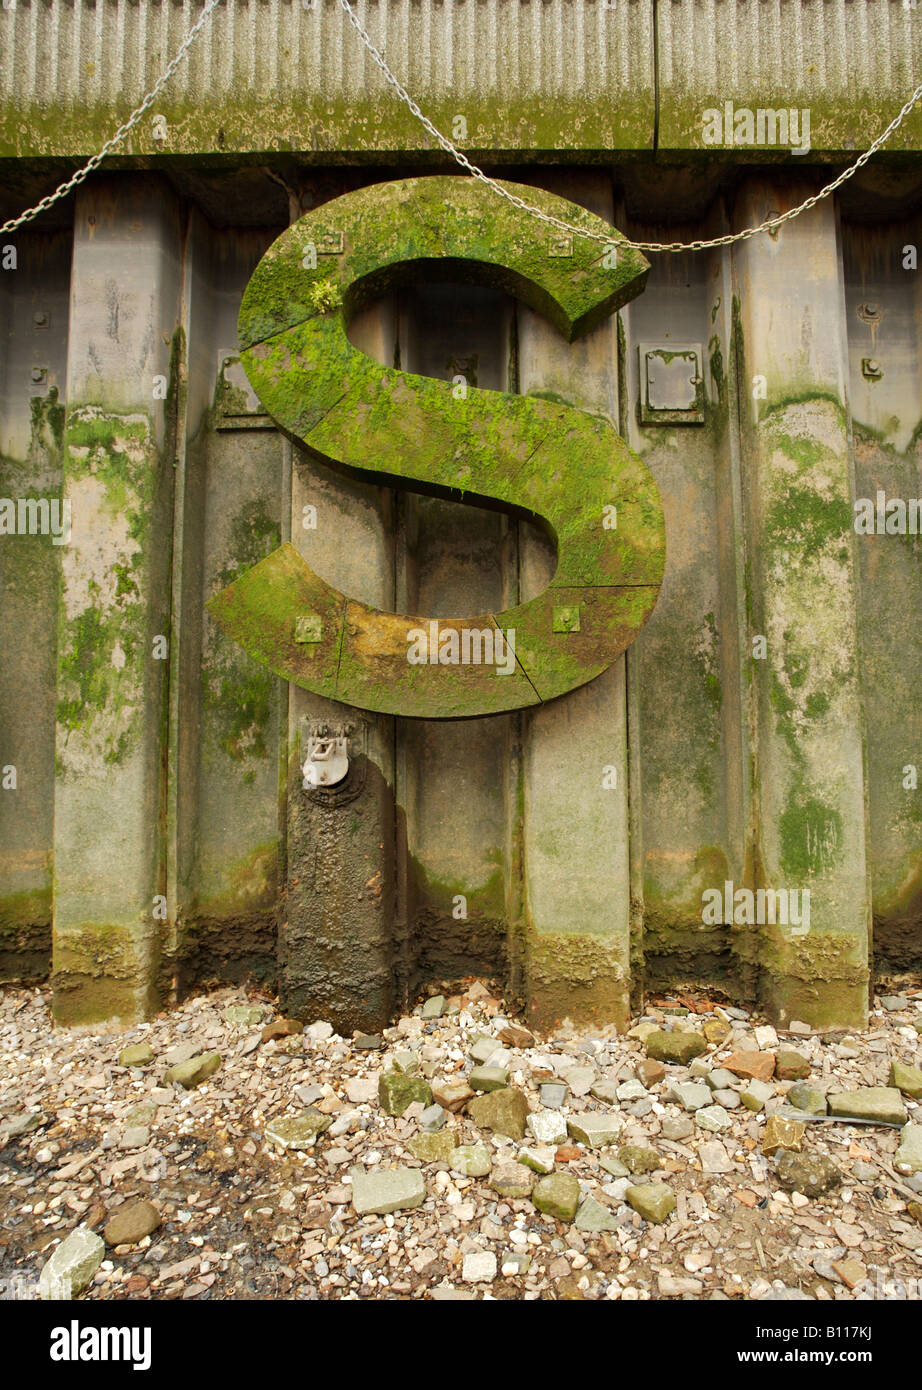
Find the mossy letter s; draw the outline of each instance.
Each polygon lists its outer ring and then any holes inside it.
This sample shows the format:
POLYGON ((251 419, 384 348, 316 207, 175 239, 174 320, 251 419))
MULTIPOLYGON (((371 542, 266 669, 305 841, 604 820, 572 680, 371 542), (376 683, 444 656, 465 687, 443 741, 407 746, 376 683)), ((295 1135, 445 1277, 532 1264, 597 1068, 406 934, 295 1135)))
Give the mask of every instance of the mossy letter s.
POLYGON ((495 507, 539 522, 557 542, 557 573, 542 595, 504 612, 435 621, 378 611, 340 593, 310 568, 291 545, 283 545, 215 596, 207 607, 217 622, 253 656, 281 676, 322 696, 367 710, 430 718, 482 715, 538 704, 581 686, 605 670, 633 640, 653 610, 663 575, 665 551, 663 508, 653 476, 608 422, 559 403, 473 388, 456 393, 451 384, 381 366, 350 345, 346 328, 353 313, 379 295, 420 279, 464 280, 505 290, 544 315, 572 342, 642 291, 649 265, 605 223, 571 202, 529 187, 504 185, 568 224, 597 232, 610 246, 576 236, 562 248, 559 235, 466 177, 442 176, 401 180, 349 193, 302 217, 269 248, 246 287, 239 319, 242 362, 261 403, 286 433, 323 462, 370 481, 495 507), (425 635, 429 656, 411 659, 412 631, 425 635))

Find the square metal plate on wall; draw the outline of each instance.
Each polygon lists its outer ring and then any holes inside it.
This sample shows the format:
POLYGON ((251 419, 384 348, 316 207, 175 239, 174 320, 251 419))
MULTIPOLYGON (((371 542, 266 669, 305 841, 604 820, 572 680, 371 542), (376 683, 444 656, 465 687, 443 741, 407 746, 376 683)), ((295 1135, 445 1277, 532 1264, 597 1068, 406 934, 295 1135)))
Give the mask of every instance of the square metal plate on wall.
POLYGON ((703 424, 705 420, 704 408, 703 345, 699 343, 640 343, 638 347, 640 392, 640 424, 703 424))
POLYGON ((276 429, 275 422, 265 412, 248 379, 236 350, 220 349, 218 353, 218 381, 215 416, 215 428, 219 430, 238 429, 276 429))

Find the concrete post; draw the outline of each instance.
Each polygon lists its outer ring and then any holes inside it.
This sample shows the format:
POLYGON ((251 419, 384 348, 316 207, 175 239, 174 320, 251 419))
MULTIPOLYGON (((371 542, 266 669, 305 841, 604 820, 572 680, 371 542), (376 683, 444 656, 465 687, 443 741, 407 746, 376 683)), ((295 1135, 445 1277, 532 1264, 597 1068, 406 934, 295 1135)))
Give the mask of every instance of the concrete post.
MULTIPOLYGON (((628 775, 624 657, 589 684, 523 716, 523 831, 525 989, 529 1017, 545 1027, 568 1017, 575 1022, 627 1023, 630 1012, 630 877, 628 842, 628 775)), ((542 317, 521 306, 519 313, 519 383, 522 394, 548 394, 578 408, 603 414, 618 428, 617 324, 614 316, 581 340, 568 346, 542 317)), ((525 600, 545 587, 554 567, 546 543, 533 527, 520 531, 521 598, 525 600)), ((612 185, 603 175, 584 174, 554 179, 552 190, 612 220, 612 185)))
POLYGON ((175 401, 182 349, 179 325, 182 265, 182 235, 177 204, 168 187, 144 175, 95 181, 77 194, 71 290, 64 492, 72 511, 72 539, 62 556, 63 580, 59 623, 53 956, 54 1009, 59 1021, 70 1024, 107 1019, 136 1020, 153 1009, 159 932, 167 917, 164 841, 166 720, 169 658, 170 581, 175 401))
MULTIPOLYGON (((866 1023, 870 908, 866 849, 863 715, 857 656, 855 560, 852 529, 844 294, 835 204, 829 199, 774 233, 743 242, 734 253, 740 372, 743 490, 747 545, 748 662, 754 767, 752 816, 756 827, 756 886, 796 894, 798 923, 746 923, 745 908, 734 907, 734 929, 760 970, 760 998, 782 1023, 798 1018, 818 1027, 827 1024, 861 1027, 866 1023)), ((780 208, 800 202, 812 189, 786 181, 783 193, 767 180, 752 180, 737 203, 737 226, 752 225, 780 208)))

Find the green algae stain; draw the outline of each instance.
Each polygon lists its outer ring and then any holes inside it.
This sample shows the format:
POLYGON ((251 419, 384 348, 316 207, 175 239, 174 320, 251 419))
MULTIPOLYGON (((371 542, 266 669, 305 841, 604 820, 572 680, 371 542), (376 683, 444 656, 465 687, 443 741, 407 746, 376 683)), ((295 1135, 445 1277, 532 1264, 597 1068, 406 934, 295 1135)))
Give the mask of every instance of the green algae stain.
POLYGON ((826 805, 818 797, 807 795, 797 787, 779 819, 782 869, 794 879, 801 882, 827 872, 841 857, 843 838, 842 817, 836 809, 826 805))
MULTIPOLYGON (((274 711, 277 682, 271 671, 253 661, 218 629, 214 627, 203 669, 202 701, 206 727, 222 753, 237 764, 257 763, 269 756, 268 736, 274 711)), ((216 587, 222 589, 235 580, 240 574, 270 554, 280 541, 280 523, 267 513, 262 502, 256 499, 244 506, 234 519, 227 547, 228 560, 215 579, 216 587)), ((249 765, 243 773, 243 781, 250 783, 255 780, 257 768, 249 765)))
POLYGON ((138 722, 133 715, 143 701, 148 624, 141 586, 160 469, 149 416, 141 412, 119 417, 89 403, 70 410, 64 435, 68 456, 68 492, 79 502, 89 501, 114 523, 107 540, 110 551, 107 565, 77 533, 68 560, 70 584, 74 593, 86 593, 84 606, 71 614, 63 604, 59 624, 58 724, 69 733, 93 734, 101 740, 98 752, 105 764, 121 763, 137 738, 138 722))

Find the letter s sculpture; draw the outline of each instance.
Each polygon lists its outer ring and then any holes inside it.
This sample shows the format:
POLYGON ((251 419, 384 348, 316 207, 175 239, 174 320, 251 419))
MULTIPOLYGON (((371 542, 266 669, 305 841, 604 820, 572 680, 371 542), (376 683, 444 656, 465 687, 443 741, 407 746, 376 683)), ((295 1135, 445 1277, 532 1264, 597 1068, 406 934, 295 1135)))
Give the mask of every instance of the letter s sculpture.
POLYGON ((458 400, 449 383, 382 366, 351 345, 346 330, 351 313, 398 286, 423 279, 464 280, 505 290, 546 317, 571 342, 641 292, 650 266, 638 252, 619 246, 619 234, 589 212, 557 196, 511 183, 505 186, 556 217, 604 235, 617 252, 578 236, 561 248, 559 233, 518 212, 470 177, 432 176, 375 185, 340 197, 303 216, 270 246, 247 285, 238 319, 243 367, 264 408, 286 434, 322 462, 366 480, 502 509, 543 524, 557 543, 558 563, 552 582, 542 594, 505 612, 439 621, 439 628, 515 630, 515 671, 503 677, 490 665, 409 664, 407 632, 429 620, 376 610, 338 591, 312 570, 292 545, 284 544, 212 598, 207 609, 230 636, 280 676, 324 697, 371 711, 433 719, 481 715, 541 704, 596 678, 633 641, 655 607, 665 565, 665 529, 660 496, 652 474, 608 422, 574 408, 536 398, 473 388, 458 400), (605 530, 603 517, 615 506, 616 526, 605 530))

